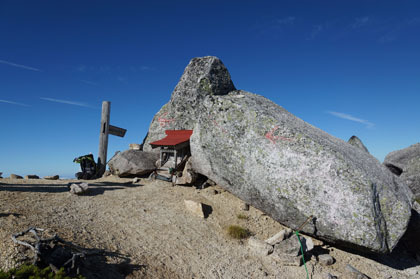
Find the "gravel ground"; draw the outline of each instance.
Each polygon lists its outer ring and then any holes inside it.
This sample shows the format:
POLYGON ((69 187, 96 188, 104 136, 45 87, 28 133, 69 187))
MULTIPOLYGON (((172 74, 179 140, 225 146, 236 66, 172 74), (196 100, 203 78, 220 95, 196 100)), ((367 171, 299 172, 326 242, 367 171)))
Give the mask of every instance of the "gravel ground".
MULTIPOLYGON (((172 186, 167 182, 142 180, 136 184, 130 184, 131 180, 109 177, 88 182, 90 186, 90 194, 79 196, 70 194, 66 186, 69 180, 20 180, 0 179, 0 264, 0 268, 7 269, 15 266, 22 261, 22 250, 11 241, 11 234, 22 231, 30 227, 37 227, 47 229, 49 233, 56 233, 62 238, 89 249, 100 249, 105 255, 98 260, 95 271, 88 276, 94 278, 306 278, 305 267, 282 266, 270 260, 270 257, 254 254, 248 248, 245 241, 231 239, 226 233, 226 228, 230 225, 240 225, 247 228, 258 238, 263 240, 285 228, 252 206, 249 211, 241 211, 242 202, 231 194, 216 186, 197 191, 194 187, 172 186), (211 206, 211 211, 207 218, 196 217, 186 210, 184 203, 185 199, 195 200, 211 206), (237 218, 238 214, 246 215, 245 219, 237 218)), ((420 264, 412 257, 402 251, 384 256, 370 256, 350 253, 315 240, 316 250, 327 252, 335 258, 335 264, 327 267, 321 266, 313 256, 307 266, 312 278, 328 278, 328 273, 335 275, 339 278, 346 278, 345 265, 350 264, 372 278, 420 278, 420 264)))

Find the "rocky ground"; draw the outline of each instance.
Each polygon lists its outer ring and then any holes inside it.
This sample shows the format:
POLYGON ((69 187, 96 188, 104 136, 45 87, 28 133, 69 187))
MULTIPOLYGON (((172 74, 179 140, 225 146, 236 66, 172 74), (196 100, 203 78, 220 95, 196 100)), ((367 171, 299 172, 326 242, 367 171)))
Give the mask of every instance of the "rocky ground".
MULTIPOLYGON (((13 267, 21 258, 21 249, 12 242, 11 235, 24 230, 31 226, 46 229, 51 233, 57 233, 62 238, 85 248, 100 249, 104 256, 96 266, 97 271, 89 276, 100 278, 307 278, 304 266, 284 266, 273 261, 270 257, 257 254, 250 250, 246 241, 235 240, 229 237, 226 232, 229 225, 240 225, 249 229, 257 239, 264 240, 281 230, 282 226, 252 206, 249 211, 243 211, 241 201, 229 193, 216 186, 200 190, 190 187, 177 186, 173 188, 169 182, 143 180, 133 185, 130 179, 108 177, 93 181, 87 181, 91 187, 88 195, 78 196, 69 193, 67 187, 68 180, 49 181, 49 180, 0 179, 0 268, 5 269, 13 267), (193 215, 186 208, 184 203, 186 199, 199 201, 212 207, 208 217, 204 219, 193 215)), ((412 256, 399 249, 390 255, 380 256, 373 256, 351 253, 318 241, 314 241, 316 253, 328 253, 336 260, 332 266, 322 266, 314 255, 307 263, 308 270, 312 278, 331 278, 328 273, 341 278, 350 278, 345 265, 351 265, 371 278, 420 278, 420 265, 412 256)))

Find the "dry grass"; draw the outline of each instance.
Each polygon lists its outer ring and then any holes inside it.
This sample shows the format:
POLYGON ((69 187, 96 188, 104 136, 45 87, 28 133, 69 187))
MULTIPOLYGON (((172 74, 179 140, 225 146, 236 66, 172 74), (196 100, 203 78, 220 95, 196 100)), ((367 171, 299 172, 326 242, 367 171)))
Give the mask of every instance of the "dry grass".
POLYGON ((236 239, 242 239, 246 238, 250 236, 250 231, 247 229, 237 225, 232 225, 228 227, 228 235, 233 238, 236 239))
POLYGON ((248 220, 249 217, 247 215, 243 214, 239 214, 238 213, 237 218, 243 220, 248 220))

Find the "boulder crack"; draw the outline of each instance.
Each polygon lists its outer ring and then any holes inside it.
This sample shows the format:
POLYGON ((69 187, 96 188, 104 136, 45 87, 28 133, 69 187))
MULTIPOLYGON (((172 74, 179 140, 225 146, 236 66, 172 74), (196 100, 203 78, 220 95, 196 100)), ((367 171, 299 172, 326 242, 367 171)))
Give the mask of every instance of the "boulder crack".
POLYGON ((371 184, 372 192, 373 216, 376 230, 377 240, 380 245, 380 251, 386 252, 390 250, 389 249, 387 241, 387 231, 386 222, 381 210, 380 200, 379 198, 379 194, 377 190, 377 185, 374 183, 371 184))

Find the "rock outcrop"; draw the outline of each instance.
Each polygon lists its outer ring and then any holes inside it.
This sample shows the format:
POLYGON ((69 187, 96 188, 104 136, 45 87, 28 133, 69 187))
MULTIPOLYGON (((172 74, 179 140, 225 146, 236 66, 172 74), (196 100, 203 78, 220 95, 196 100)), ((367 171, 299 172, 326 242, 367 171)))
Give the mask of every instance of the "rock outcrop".
POLYGON ((150 173, 156 169, 155 163, 159 157, 159 153, 150 152, 146 152, 138 150, 131 149, 117 154, 109 161, 108 165, 110 170, 112 174, 121 177, 133 176, 140 175, 138 176, 145 175, 150 173))
POLYGON ((409 187, 413 192, 416 198, 416 199, 420 199, 420 142, 403 149, 391 152, 385 157, 384 161, 384 165, 392 172, 401 178, 409 187))
POLYGON ((311 221, 300 231, 326 241, 359 249, 384 253, 392 250, 406 230, 411 214, 412 193, 408 187, 402 183, 372 156, 360 148, 356 148, 310 125, 264 97, 243 91, 235 90, 226 69, 218 59, 213 57, 194 58, 187 67, 168 104, 163 107, 153 120, 146 143, 163 137, 165 129, 194 129, 190 142, 193 169, 206 176, 247 203, 263 211, 279 222, 295 230, 312 215, 311 221))
POLYGON ((348 141, 348 143, 368 153, 370 152, 368 150, 363 143, 358 137, 353 135, 348 141))
POLYGON ((211 95, 225 95, 231 91, 235 90, 228 71, 221 61, 216 57, 209 56, 201 58, 196 58, 192 59, 186 68, 179 82, 172 93, 170 101, 162 107, 158 113, 154 116, 147 135, 143 143, 143 151, 152 151, 149 143, 165 137, 165 130, 172 129, 193 129, 200 115, 199 106, 206 96, 211 95))
POLYGON ((328 241, 360 247, 379 252, 388 252, 393 249, 405 231, 411 214, 411 191, 399 181, 371 155, 306 123, 264 97, 243 91, 234 91, 225 96, 208 96, 199 108, 201 115, 190 141, 194 168, 251 205, 265 212, 281 223, 295 229, 312 214, 315 220, 302 230, 309 234, 328 241))

